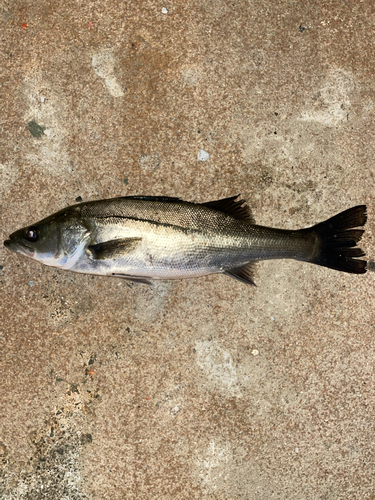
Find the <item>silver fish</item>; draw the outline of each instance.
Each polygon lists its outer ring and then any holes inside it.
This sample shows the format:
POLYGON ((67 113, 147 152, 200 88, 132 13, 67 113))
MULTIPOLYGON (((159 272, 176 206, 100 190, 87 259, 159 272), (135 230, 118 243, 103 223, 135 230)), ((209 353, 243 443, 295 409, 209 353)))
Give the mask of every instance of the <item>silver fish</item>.
POLYGON ((366 225, 366 205, 354 207, 310 228, 298 230, 284 230, 256 225, 249 207, 237 196, 201 204, 185 202, 177 198, 138 196, 131 196, 81 203, 64 209, 32 225, 14 232, 3 244, 10 250, 51 266, 81 273, 121 277, 146 284, 152 284, 153 280, 192 278, 220 272, 247 284, 253 284, 254 263, 261 260, 274 259, 294 259, 308 262, 345 272, 360 274, 366 272, 366 261, 357 258, 366 254, 356 246, 365 230, 353 228, 366 225))

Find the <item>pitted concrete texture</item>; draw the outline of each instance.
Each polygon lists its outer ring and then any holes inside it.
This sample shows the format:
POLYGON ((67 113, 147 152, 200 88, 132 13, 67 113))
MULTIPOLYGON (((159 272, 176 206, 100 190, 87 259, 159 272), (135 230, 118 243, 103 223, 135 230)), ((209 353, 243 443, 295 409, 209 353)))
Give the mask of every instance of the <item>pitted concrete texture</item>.
MULTIPOLYGON (((162 283, 154 289, 115 279, 74 274, 50 268, 10 253, 0 246, 1 334, 0 452, 2 460, 1 499, 109 499, 305 500, 374 499, 374 408, 375 264, 365 276, 353 276, 307 264, 285 261, 259 263, 253 288, 222 276, 162 283)), ((259 224, 290 228, 310 226, 356 204, 367 203, 369 219, 362 245, 370 260, 374 260, 375 87, 373 58, 375 13, 373 1, 324 2, 219 0, 133 1, 4 1, 0 8, 1 58, 0 238, 81 198, 87 200, 133 194, 177 196, 190 201, 207 201, 241 193, 248 201, 259 224), (205 162, 197 157, 203 149, 205 162)))

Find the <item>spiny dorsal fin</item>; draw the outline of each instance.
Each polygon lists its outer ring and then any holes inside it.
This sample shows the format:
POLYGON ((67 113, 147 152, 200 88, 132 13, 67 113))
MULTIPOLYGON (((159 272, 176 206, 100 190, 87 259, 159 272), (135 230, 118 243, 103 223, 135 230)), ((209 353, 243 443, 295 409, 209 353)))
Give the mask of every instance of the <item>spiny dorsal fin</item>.
POLYGON ((235 201, 240 195, 232 197, 223 199, 204 203, 202 205, 222 212, 227 214, 239 220, 243 220, 255 224, 255 220, 251 212, 250 208, 246 205, 246 201, 242 199, 235 201))
POLYGON ((134 196, 126 196, 121 198, 124 199, 130 199, 148 201, 167 202, 184 203, 184 201, 177 197, 159 196, 149 196, 138 195, 134 196))
POLYGON ((256 286, 254 280, 253 282, 254 267, 254 263, 250 262, 241 267, 228 270, 225 271, 224 274, 237 280, 243 283, 252 285, 256 286))

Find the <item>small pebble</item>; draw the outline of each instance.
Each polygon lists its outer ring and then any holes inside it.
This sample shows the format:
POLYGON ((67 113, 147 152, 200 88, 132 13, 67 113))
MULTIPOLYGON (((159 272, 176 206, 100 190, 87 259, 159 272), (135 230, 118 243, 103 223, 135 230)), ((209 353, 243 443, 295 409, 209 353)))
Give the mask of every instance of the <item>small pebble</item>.
POLYGON ((254 349, 251 351, 252 355, 256 356, 259 355, 259 350, 255 349, 254 349))
POLYGON ((167 8, 165 7, 162 8, 162 13, 165 14, 167 14, 169 12, 167 8))
POLYGON ((276 319, 272 316, 271 315, 271 320, 274 321, 276 319))
POLYGON ((34 285, 34 281, 29 281, 29 285, 32 286, 34 285))
POLYGON ((44 103, 46 98, 44 97, 46 96, 41 96, 40 99, 41 102, 44 103))
POLYGON ((210 155, 205 151, 204 150, 200 150, 198 153, 198 160, 204 162, 208 159, 210 155))

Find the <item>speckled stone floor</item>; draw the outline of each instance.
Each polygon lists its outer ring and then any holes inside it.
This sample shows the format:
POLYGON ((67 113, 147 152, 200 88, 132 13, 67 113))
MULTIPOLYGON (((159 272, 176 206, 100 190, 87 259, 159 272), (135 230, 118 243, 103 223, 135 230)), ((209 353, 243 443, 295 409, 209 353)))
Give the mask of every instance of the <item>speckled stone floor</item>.
MULTIPOLYGON (((222 276, 163 283, 152 289, 120 280, 74 274, 43 266, 0 248, 0 449, 2 468, 0 495, 3 500, 74 499, 192 499, 369 500, 375 498, 374 375, 375 301, 373 263, 365 276, 353 276, 307 264, 283 260, 258 264, 254 288, 222 276)), ((177 196, 190 201, 206 201, 240 193, 247 199, 259 224, 290 228, 310 226, 356 204, 367 203, 369 219, 362 245, 370 260, 374 260, 374 159, 375 155, 374 4, 369 0, 321 1, 169 0, 118 1, 4 1, 0 7, 0 142, 0 238, 81 198, 85 200, 132 194, 177 196)))

